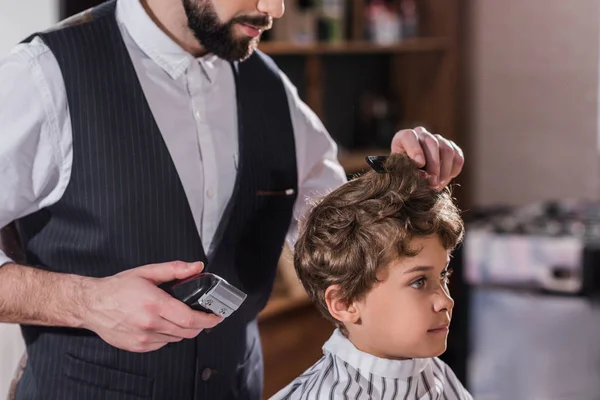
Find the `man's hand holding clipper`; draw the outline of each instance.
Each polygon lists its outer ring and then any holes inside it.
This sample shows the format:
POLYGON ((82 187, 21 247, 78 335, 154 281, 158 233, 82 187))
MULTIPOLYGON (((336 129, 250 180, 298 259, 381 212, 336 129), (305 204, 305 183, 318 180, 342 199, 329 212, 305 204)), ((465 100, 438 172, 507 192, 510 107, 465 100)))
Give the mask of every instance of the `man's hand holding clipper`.
POLYGON ((202 330, 214 327, 222 321, 223 317, 194 310, 157 286, 163 283, 188 278, 200 273, 205 266, 201 263, 168 262, 167 263, 147 265, 125 271, 110 277, 95 279, 94 284, 88 284, 83 293, 84 310, 82 327, 94 331, 106 342, 116 347, 133 352, 146 352, 156 350, 171 342, 175 342, 196 337, 202 330))

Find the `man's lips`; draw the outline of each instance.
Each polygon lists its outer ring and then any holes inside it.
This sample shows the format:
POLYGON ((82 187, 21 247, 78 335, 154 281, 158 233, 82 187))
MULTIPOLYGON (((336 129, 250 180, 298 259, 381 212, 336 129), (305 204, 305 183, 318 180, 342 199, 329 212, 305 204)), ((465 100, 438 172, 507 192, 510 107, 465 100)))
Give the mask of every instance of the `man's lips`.
POLYGON ((242 28, 247 35, 251 37, 256 37, 260 35, 264 30, 268 29, 268 27, 259 27, 244 23, 239 23, 242 28))

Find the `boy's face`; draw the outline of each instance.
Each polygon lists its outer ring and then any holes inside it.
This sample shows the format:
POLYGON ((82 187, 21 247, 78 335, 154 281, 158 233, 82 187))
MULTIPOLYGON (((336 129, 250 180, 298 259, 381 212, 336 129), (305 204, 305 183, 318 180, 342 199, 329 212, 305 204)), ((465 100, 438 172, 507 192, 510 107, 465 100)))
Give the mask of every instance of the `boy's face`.
POLYGON ((437 236, 422 238, 416 238, 411 241, 411 248, 421 249, 417 255, 392 262, 389 267, 381 271, 379 278, 382 282, 376 284, 366 297, 354 303, 361 319, 358 324, 346 324, 352 341, 356 347, 375 356, 392 359, 413 358, 424 358, 438 356, 446 350, 446 341, 454 303, 449 294, 448 287, 447 266, 449 262, 449 254, 437 236))
POLYGON ((262 32, 271 28, 273 19, 281 17, 284 11, 284 0, 182 0, 187 18, 189 27, 196 37, 207 51, 227 60, 234 61, 242 60, 250 56, 258 44, 262 32))

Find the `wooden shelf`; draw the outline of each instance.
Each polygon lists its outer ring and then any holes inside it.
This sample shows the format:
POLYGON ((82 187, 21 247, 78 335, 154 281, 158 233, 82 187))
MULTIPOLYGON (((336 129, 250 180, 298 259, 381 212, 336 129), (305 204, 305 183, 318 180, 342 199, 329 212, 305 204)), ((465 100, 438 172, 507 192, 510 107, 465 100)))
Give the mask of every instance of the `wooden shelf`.
POLYGON ((297 44, 285 42, 265 42, 259 45, 259 49, 268 54, 275 55, 322 55, 345 54, 363 54, 386 53, 395 54, 409 52, 420 52, 443 51, 448 49, 450 41, 445 38, 417 38, 413 39, 407 39, 396 44, 386 45, 380 45, 366 41, 354 41, 334 43, 297 44))

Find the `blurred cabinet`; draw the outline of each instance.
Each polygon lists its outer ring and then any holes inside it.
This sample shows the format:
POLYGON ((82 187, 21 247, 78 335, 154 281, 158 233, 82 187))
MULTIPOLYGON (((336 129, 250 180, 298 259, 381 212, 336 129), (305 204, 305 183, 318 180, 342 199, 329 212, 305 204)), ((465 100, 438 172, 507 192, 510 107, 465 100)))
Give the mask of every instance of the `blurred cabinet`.
POLYGON ((267 399, 300 375, 320 358, 322 354, 321 347, 332 333, 334 328, 332 324, 323 318, 315 307, 308 303, 297 303, 297 307, 292 307, 283 312, 262 317, 259 323, 264 359, 265 382, 263 399, 267 399))

